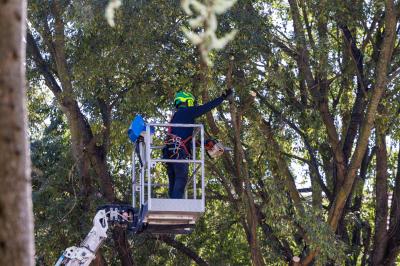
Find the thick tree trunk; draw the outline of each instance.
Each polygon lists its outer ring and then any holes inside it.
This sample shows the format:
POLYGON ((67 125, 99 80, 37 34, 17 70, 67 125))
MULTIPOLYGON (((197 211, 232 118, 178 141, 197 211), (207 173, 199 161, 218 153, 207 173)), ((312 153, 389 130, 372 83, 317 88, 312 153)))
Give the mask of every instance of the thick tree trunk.
POLYGON ((116 227, 113 231, 113 239, 115 243, 114 246, 115 246, 119 256, 121 262, 121 266, 131 266, 135 265, 135 264, 132 258, 132 254, 131 250, 127 241, 126 230, 120 227, 116 227))
POLYGON ((30 164, 27 131, 27 116, 25 90, 25 45, 22 39, 25 35, 26 1, 22 0, 0 1, 0 129, 0 222, 0 265, 28 265, 34 265, 33 215, 32 210, 30 174, 30 164))
POLYGON ((376 148, 377 146, 376 155, 376 195, 375 218, 374 246, 372 253, 372 265, 381 265, 383 261, 387 244, 387 226, 388 204, 388 184, 387 177, 388 179, 387 170, 387 153, 385 139, 385 135, 381 133, 383 131, 381 127, 377 125, 376 130, 376 148))

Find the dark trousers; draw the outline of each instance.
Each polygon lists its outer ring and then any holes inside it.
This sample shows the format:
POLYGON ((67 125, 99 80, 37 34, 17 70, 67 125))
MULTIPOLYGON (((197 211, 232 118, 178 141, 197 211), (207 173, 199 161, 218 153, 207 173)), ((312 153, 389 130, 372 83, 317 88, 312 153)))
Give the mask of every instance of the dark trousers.
POLYGON ((188 176, 189 164, 185 163, 167 163, 167 172, 169 179, 169 197, 171 198, 178 199, 182 199, 184 194, 185 188, 187 182, 188 176))

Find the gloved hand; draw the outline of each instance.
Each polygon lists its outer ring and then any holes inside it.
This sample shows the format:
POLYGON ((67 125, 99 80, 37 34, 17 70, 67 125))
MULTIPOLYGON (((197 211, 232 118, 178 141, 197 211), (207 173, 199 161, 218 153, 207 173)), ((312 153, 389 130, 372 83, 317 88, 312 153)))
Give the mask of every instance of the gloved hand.
POLYGON ((230 87, 228 90, 227 88, 221 96, 223 97, 224 101, 225 100, 228 98, 229 98, 233 95, 233 91, 230 87))

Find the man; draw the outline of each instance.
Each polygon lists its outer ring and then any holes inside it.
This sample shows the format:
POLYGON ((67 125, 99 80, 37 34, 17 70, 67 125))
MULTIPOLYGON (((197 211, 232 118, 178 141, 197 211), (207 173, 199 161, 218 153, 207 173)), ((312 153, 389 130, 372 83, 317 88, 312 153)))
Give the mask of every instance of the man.
MULTIPOLYGON (((194 124, 196 118, 210 111, 219 105, 225 100, 232 95, 232 90, 228 89, 219 97, 201 106, 196 106, 194 96, 190 93, 182 91, 178 91, 175 96, 174 103, 176 110, 170 122, 170 123, 189 124, 194 124)), ((191 148, 191 137, 193 132, 193 128, 183 127, 171 127, 169 130, 166 145, 163 151, 163 157, 167 159, 186 159, 190 156, 191 148)), ((167 163, 167 172, 169 179, 169 198, 182 199, 187 181, 189 168, 189 164, 185 163, 167 163)))

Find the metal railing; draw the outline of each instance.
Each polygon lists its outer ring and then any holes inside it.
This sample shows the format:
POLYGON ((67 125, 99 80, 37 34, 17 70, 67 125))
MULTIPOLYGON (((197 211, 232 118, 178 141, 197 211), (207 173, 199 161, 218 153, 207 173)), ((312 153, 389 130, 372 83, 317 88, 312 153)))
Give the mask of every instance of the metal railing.
MULTIPOLYGON (((204 165, 204 159, 205 155, 204 146, 204 128, 202 124, 174 124, 166 123, 162 124, 154 123, 150 123, 146 125, 146 129, 143 140, 136 143, 139 146, 133 150, 132 157, 132 201, 133 207, 136 207, 137 202, 137 191, 139 191, 139 207, 145 204, 151 209, 151 201, 153 193, 153 188, 161 186, 165 186, 165 184, 159 184, 153 181, 157 178, 157 174, 154 170, 156 163, 186 163, 193 166, 192 169, 192 176, 187 178, 188 183, 192 181, 192 184, 187 184, 185 192, 185 198, 187 198, 187 189, 189 185, 192 185, 193 191, 193 199, 201 199, 203 210, 205 205, 205 183, 204 176, 205 172, 204 165), (152 145, 154 136, 151 133, 151 128, 154 128, 156 133, 158 128, 164 128, 167 127, 179 127, 194 128, 191 143, 191 157, 187 159, 175 159, 153 158, 153 154, 152 151, 162 149, 163 146, 152 145), (200 168, 195 166, 200 166, 201 183, 200 188, 197 187, 197 173, 200 168), (197 136, 200 135, 200 147, 196 147, 197 136), (201 190, 201 198, 198 198, 198 189, 201 190), (196 157, 199 152, 200 158, 196 157)), ((167 136, 158 134, 157 137, 163 139, 167 136)))

